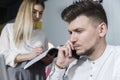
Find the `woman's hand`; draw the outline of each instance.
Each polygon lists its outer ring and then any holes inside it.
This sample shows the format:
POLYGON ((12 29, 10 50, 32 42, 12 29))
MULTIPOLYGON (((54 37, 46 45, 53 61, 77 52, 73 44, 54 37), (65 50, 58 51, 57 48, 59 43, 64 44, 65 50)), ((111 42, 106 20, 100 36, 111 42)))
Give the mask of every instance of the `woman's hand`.
POLYGON ((29 55, 29 60, 30 60, 43 53, 44 51, 44 50, 43 46, 38 46, 34 48, 33 49, 29 55))
POLYGON ((17 63, 25 61, 30 60, 43 53, 44 51, 44 50, 43 46, 38 46, 34 48, 33 49, 30 53, 18 54, 15 59, 14 63, 17 63))

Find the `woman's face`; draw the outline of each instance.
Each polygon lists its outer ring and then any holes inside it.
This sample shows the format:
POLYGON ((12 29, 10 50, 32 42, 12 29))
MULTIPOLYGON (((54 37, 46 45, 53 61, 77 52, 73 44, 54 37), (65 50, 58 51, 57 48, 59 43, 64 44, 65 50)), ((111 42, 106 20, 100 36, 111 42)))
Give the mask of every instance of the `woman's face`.
POLYGON ((42 17, 43 11, 44 10, 43 6, 39 4, 35 4, 33 10, 33 20, 35 25, 42 17))

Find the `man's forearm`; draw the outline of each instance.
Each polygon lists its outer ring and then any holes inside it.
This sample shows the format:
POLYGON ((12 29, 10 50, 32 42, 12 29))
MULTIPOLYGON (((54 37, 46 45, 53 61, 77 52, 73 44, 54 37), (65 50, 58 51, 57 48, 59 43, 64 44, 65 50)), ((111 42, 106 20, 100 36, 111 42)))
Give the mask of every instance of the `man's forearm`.
POLYGON ((47 80, 63 80, 63 76, 65 72, 66 69, 61 69, 54 64, 54 66, 53 66, 49 76, 48 76, 47 80))

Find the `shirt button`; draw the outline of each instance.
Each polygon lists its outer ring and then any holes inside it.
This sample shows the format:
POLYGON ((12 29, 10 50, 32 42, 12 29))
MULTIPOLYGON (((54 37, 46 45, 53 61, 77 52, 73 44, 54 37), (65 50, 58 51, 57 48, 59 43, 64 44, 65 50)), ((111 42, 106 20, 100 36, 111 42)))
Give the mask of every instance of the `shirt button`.
POLYGON ((92 77, 92 74, 89 76, 92 77))
POLYGON ((94 64, 95 64, 95 62, 91 62, 94 64))

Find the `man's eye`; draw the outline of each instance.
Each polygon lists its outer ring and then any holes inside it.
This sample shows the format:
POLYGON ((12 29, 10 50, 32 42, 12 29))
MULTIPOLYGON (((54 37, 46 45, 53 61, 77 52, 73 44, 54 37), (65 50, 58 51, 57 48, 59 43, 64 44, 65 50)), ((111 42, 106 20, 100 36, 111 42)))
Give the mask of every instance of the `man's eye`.
POLYGON ((43 13, 44 12, 39 12, 39 15, 42 15, 43 13))
POLYGON ((70 36, 72 33, 73 32, 69 32, 70 36))
POLYGON ((68 32, 71 36, 72 32, 68 30, 68 32))
POLYGON ((77 33, 81 33, 83 31, 80 30, 76 30, 77 33))

